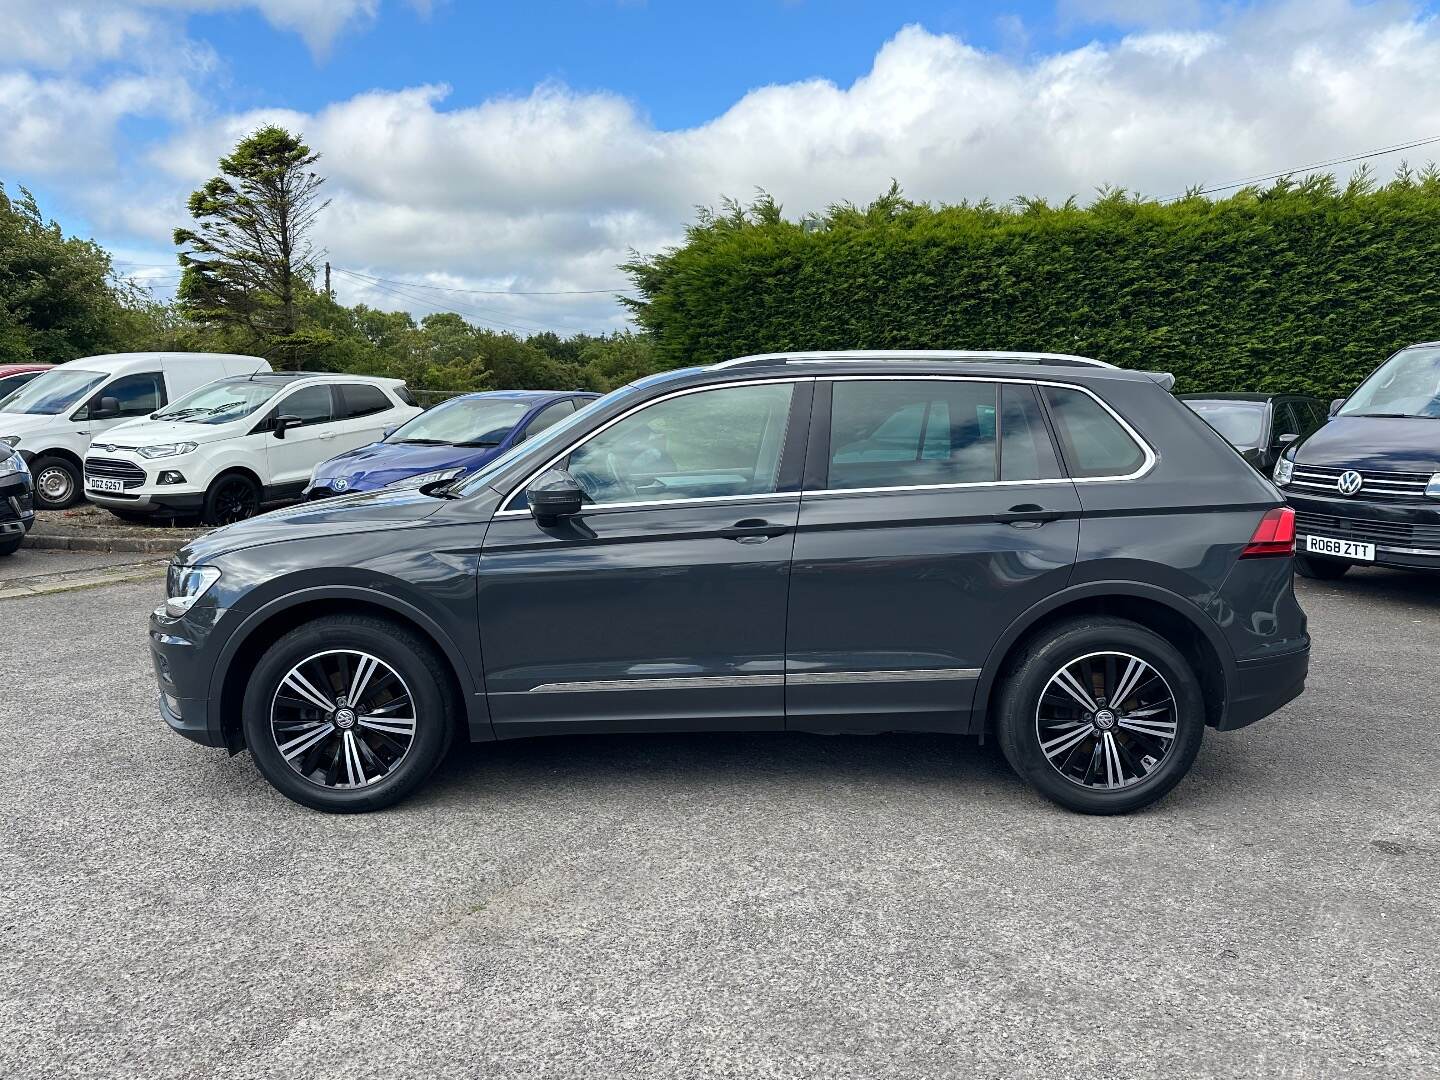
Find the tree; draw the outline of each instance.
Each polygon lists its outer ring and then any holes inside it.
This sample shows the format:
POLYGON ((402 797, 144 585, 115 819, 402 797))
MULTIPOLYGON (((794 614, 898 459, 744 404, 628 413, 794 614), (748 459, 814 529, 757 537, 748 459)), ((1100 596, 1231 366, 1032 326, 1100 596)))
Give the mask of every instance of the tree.
POLYGON ((38 361, 61 362, 113 349, 124 340, 132 312, 127 303, 134 298, 111 281, 111 256, 92 241, 64 236, 58 224, 45 221, 32 194, 22 186, 19 199, 12 199, 0 184, 0 361, 38 361))
POLYGON ((183 272, 178 296, 185 313, 198 321, 242 327, 259 348, 277 338, 293 338, 300 329, 300 301, 313 290, 315 255, 308 234, 318 214, 329 204, 318 196, 325 179, 310 168, 320 158, 297 136, 272 124, 241 140, 230 155, 219 160, 221 173, 192 194, 187 207, 197 226, 175 230, 174 243, 189 248, 178 255, 183 272))

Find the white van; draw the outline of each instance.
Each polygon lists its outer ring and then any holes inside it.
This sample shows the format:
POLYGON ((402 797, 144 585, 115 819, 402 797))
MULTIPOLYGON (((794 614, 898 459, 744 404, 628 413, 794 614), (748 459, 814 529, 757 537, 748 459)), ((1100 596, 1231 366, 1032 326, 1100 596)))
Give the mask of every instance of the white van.
POLYGON ((38 509, 62 509, 80 501, 82 494, 82 463, 92 438, 132 419, 148 415, 205 384, 223 377, 271 370, 269 363, 260 357, 229 354, 147 352, 88 357, 61 364, 29 381, 0 403, 0 440, 21 452, 35 479, 35 503, 38 509))
POLYGON ((141 420, 123 424, 93 441, 84 462, 84 488, 90 500, 127 520, 157 514, 199 514, 207 524, 225 524, 257 514, 264 503, 301 495, 315 465, 336 455, 382 439, 386 431, 421 413, 402 380, 354 375, 283 372, 264 372, 215 381, 141 420))

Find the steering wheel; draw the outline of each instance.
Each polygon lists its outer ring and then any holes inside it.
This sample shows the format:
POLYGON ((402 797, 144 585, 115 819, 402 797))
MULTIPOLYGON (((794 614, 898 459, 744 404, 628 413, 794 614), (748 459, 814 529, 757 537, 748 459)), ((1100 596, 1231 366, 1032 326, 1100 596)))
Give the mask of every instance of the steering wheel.
POLYGON ((625 495, 631 497, 638 495, 638 491, 634 484, 623 477, 617 456, 613 451, 606 451, 603 460, 605 470, 608 474, 607 483, 625 495))

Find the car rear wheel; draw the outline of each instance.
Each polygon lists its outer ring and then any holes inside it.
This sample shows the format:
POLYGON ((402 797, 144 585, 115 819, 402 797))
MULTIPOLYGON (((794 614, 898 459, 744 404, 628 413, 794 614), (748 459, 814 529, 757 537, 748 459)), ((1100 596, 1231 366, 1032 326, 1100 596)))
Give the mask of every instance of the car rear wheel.
POLYGON ((1186 658, 1168 641, 1141 625, 1126 620, 1096 617, 1060 623, 1030 643, 1012 666, 1001 691, 997 724, 1001 749, 1016 772, 1053 801, 1079 813, 1121 814, 1147 805, 1167 794, 1186 775, 1198 752, 1206 721, 1200 683, 1186 658))
POLYGON ((390 806, 409 795, 431 774, 448 748, 458 709, 444 664, 425 641, 397 624, 366 616, 329 616, 307 623, 285 635, 263 655, 248 683, 242 711, 245 740, 261 773, 280 793, 311 808, 340 813, 371 811, 390 806))
POLYGON ((1295 571, 1302 577, 1318 580, 1335 580, 1345 575, 1351 567, 1351 563, 1340 560, 1323 558, 1314 558, 1298 554, 1295 559, 1295 571))
POLYGON ((240 473, 230 473, 221 476, 212 482, 206 494, 202 511, 202 519, 205 525, 219 526, 229 524, 255 516, 260 511, 260 487, 252 478, 240 473))
POLYGON ((34 482, 34 501, 37 509, 48 510, 61 510, 74 505, 81 500, 82 480, 79 468, 65 458, 51 455, 40 455, 33 460, 30 467, 34 482))

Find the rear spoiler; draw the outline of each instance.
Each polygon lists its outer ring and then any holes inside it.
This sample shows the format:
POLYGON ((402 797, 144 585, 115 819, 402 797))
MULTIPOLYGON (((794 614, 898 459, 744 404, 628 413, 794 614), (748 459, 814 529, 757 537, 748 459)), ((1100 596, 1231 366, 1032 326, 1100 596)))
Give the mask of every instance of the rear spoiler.
POLYGON ((1166 391, 1172 391, 1175 385, 1176 380, 1174 374, 1167 372, 1156 372, 1146 371, 1140 373, 1159 385, 1166 391))

